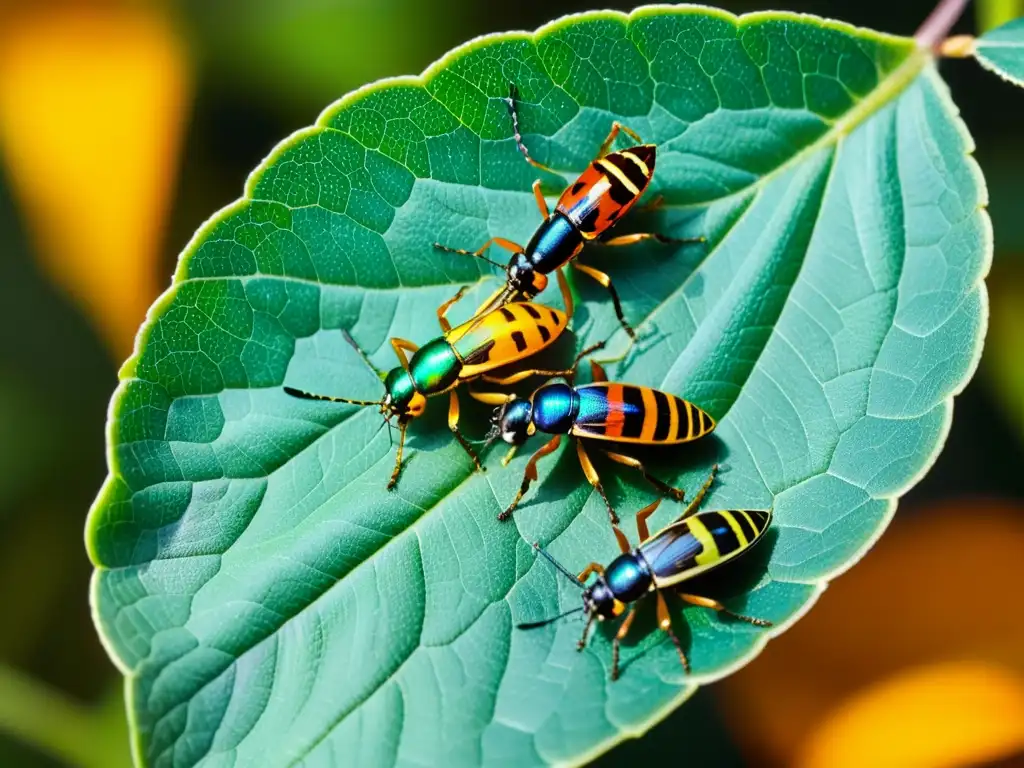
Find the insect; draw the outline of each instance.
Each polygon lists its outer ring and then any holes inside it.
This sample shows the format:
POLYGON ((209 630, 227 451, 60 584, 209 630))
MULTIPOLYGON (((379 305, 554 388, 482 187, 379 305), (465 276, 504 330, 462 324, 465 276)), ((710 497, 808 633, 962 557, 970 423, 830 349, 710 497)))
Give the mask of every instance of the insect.
MULTIPOLYGON (((380 401, 367 401, 311 393, 290 387, 283 387, 287 394, 302 399, 378 407, 387 424, 395 417, 400 433, 395 465, 387 487, 394 489, 401 471, 403 450, 408 423, 425 411, 427 397, 449 393, 448 426, 473 462, 476 469, 481 469, 479 459, 459 429, 459 402, 455 389, 461 383, 482 379, 500 385, 510 385, 535 375, 550 376, 565 375, 567 371, 526 369, 504 377, 491 375, 492 371, 525 358, 551 345, 566 328, 573 313, 573 300, 567 284, 563 278, 559 281, 565 305, 565 312, 535 303, 520 303, 499 307, 486 315, 452 328, 446 317, 448 311, 461 297, 465 288, 436 310, 443 334, 420 347, 405 339, 393 338, 391 343, 400 365, 385 374, 378 373, 383 380, 385 395, 380 401)), ((470 388, 469 395, 486 403, 494 405, 496 393, 478 392, 470 388)), ((602 346, 597 344, 584 350, 576 360, 602 346)))
MULTIPOLYGON (((576 261, 586 242, 597 240, 632 208, 648 187, 655 169, 656 145, 646 143, 630 128, 615 121, 592 163, 560 197, 552 215, 542 192, 540 179, 534 182, 532 190, 544 221, 525 248, 505 238, 493 237, 474 252, 434 243, 436 249, 482 258, 506 271, 506 283, 477 310, 478 314, 517 299, 530 300, 548 285, 548 274, 568 264, 600 283, 610 294, 618 320, 630 337, 635 339, 635 332, 625 318, 618 294, 608 274, 576 261), (514 254, 506 266, 492 261, 484 255, 493 244, 514 254), (637 146, 613 152, 608 152, 621 131, 637 142, 637 146)), ((664 243, 701 242, 703 238, 673 238, 653 233, 633 233, 600 241, 607 246, 624 246, 651 239, 664 243)), ((533 159, 522 139, 515 103, 518 92, 512 83, 508 102, 516 144, 523 157, 534 167, 554 173, 551 169, 533 159)))
MULTIPOLYGON (((617 619, 630 609, 613 638, 611 680, 618 679, 620 643, 628 634, 639 601, 653 592, 656 598, 658 626, 671 638, 686 673, 690 672, 689 661, 674 631, 663 591, 678 587, 699 574, 715 569, 747 552, 762 538, 772 519, 772 510, 726 510, 695 513, 713 481, 718 465, 680 518, 652 536, 648 535, 647 520, 660 504, 661 498, 637 513, 636 522, 640 543, 633 549, 621 529, 613 528, 622 553, 606 567, 592 561, 578 576, 573 574, 537 543, 533 547, 582 590, 582 606, 550 619, 518 624, 518 628, 529 629, 545 625, 572 613, 586 612, 587 622, 577 647, 581 652, 586 646, 593 620, 617 619), (598 577, 588 586, 585 581, 594 573, 598 577)), ((772 626, 770 621, 733 612, 717 600, 683 592, 677 592, 685 602, 714 610, 736 619, 761 627, 772 626)))
MULTIPOLYGON (((642 386, 608 382, 603 368, 591 360, 593 383, 581 386, 560 382, 545 384, 524 400, 507 394, 493 419, 495 433, 514 447, 505 458, 506 465, 519 447, 539 430, 554 436, 531 456, 526 466, 520 488, 512 502, 498 517, 503 520, 511 515, 536 479, 538 460, 558 449, 563 434, 575 437, 578 458, 588 482, 598 491, 604 501, 613 524, 619 521, 581 438, 639 445, 674 445, 696 440, 710 433, 717 425, 712 417, 694 404, 668 393, 642 386)), ((683 500, 683 491, 667 484, 650 474, 639 460, 623 453, 603 450, 611 460, 638 470, 644 478, 662 493, 679 501, 683 500)))

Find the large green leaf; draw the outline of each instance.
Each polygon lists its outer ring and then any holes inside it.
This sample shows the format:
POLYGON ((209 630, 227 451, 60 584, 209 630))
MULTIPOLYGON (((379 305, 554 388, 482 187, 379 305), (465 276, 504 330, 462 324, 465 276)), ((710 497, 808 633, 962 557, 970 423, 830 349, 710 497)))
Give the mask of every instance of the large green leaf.
MULTIPOLYGON (((152 310, 111 408, 109 478, 90 516, 87 541, 97 568, 93 596, 99 631, 125 674, 137 755, 148 765, 512 764, 577 763, 643 731, 704 684, 742 665, 797 616, 880 535, 903 493, 931 464, 951 422, 951 399, 976 367, 985 321, 984 275, 991 250, 984 185, 970 154, 972 146, 929 56, 908 40, 787 14, 732 15, 686 6, 575 16, 529 34, 493 36, 460 48, 418 78, 382 82, 346 97, 281 145, 250 178, 244 198, 205 224, 182 257, 175 283, 152 310), (413 430, 410 459, 396 493, 383 491, 394 454, 375 412, 290 399, 281 384, 355 397, 379 397, 380 385, 342 337, 345 328, 379 369, 393 366, 389 336, 423 341, 437 334, 433 309, 460 285, 481 279, 482 262, 434 252, 432 240, 472 247, 494 234, 526 241, 539 220, 529 188, 535 174, 516 153, 504 100, 511 79, 520 86, 524 130, 536 156, 569 179, 585 167, 615 117, 660 146, 654 186, 667 205, 635 223, 680 235, 707 234, 707 245, 588 251, 587 260, 611 271, 643 339, 616 375, 685 395, 721 419, 716 439, 651 460, 661 473, 694 490, 715 458, 724 468, 710 505, 776 508, 775 530, 754 556, 701 588, 777 625, 768 631, 673 606, 694 672, 684 676, 674 651, 645 610, 624 650, 624 677, 610 684, 608 627, 577 655, 578 622, 519 632, 512 625, 579 604, 579 593, 533 555, 529 542, 539 539, 574 569, 617 553, 602 504, 585 483, 570 449, 543 465, 541 487, 506 525, 494 518, 516 489, 526 457, 476 476, 444 426, 442 402, 413 430)), ((577 346, 616 329, 606 293, 581 280, 577 346)), ((625 519, 652 495, 630 475, 600 464, 625 519)), ((484 413, 467 410, 463 418, 476 438, 485 432, 484 413)), ((680 509, 667 502, 653 522, 665 523, 680 509)))

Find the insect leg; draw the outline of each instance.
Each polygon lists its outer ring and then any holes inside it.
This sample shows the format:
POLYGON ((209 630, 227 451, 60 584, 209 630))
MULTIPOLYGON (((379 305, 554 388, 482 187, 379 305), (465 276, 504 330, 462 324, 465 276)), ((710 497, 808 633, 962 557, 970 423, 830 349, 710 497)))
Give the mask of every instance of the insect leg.
POLYGON ((550 211, 541 189, 541 182, 539 179, 534 181, 533 186, 533 192, 539 209, 545 221, 547 221, 550 217, 550 211))
POLYGON ((403 452, 408 422, 400 419, 399 422, 399 428, 400 432, 394 468, 387 486, 387 490, 393 490, 397 483, 402 467, 403 452))
POLYGON ((636 524, 640 543, 645 542, 649 537, 649 531, 647 523, 648 518, 655 512, 663 499, 658 498, 651 504, 638 511, 636 515, 636 524))
POLYGON ((591 374, 592 382, 607 382, 608 380, 607 374, 603 366, 595 360, 590 360, 591 374))
POLYGON ((635 233, 619 236, 600 241, 601 245, 612 247, 617 247, 630 245, 647 240, 655 240, 660 243, 667 244, 676 244, 699 243, 705 242, 706 238, 702 236, 687 238, 677 238, 655 233, 635 233))
POLYGON ((437 310, 437 318, 443 333, 447 334, 451 329, 451 325, 446 316, 451 307, 461 299, 468 287, 463 285, 454 296, 439 306, 437 310))
POLYGON ((473 462, 477 471, 484 471, 478 457, 465 438, 461 433, 458 426, 459 418, 459 402, 456 390, 450 390, 448 421, 448 426, 462 447, 469 456, 473 462))
POLYGON ((589 613, 582 635, 577 644, 577 651, 583 651, 586 646, 590 629, 595 619, 595 614, 589 613))
POLYGON ((587 266, 575 260, 571 262, 573 268, 589 276, 601 285, 608 291, 613 303, 613 307, 620 324, 631 339, 636 339, 636 333, 626 320, 624 315, 619 296, 609 276, 605 273, 592 267, 587 266))
POLYGON ((712 609, 718 612, 723 613, 735 619, 743 621, 759 627, 767 627, 772 626, 772 622, 768 620, 745 615, 734 612, 727 608, 720 602, 712 599, 685 593, 678 593, 681 599, 691 604, 712 609))
POLYGON ((577 578, 581 582, 585 582, 592 574, 596 573, 600 576, 604 577, 604 567, 598 563, 592 561, 584 570, 580 572, 577 578))
POLYGON ((684 512, 677 520, 682 520, 696 512, 705 496, 708 491, 714 482, 719 467, 718 463, 714 464, 708 477, 702 486, 684 512))
POLYGON ((599 477, 585 449, 581 440, 576 440, 576 444, 578 456, 581 466, 588 481, 597 491, 603 499, 613 526, 618 523, 618 518, 602 485, 599 477))
POLYGON ((632 457, 622 454, 606 451, 606 455, 615 462, 631 467, 639 471, 644 478, 646 480, 663 494, 671 497, 675 500, 680 502, 684 500, 685 494, 683 490, 670 485, 650 474, 643 464, 638 460, 632 457))
POLYGON ((512 514, 529 488, 532 481, 538 478, 536 466, 540 459, 556 450, 560 444, 561 435, 555 435, 551 440, 536 451, 528 461, 520 488, 512 502, 497 518, 502 521, 507 520, 512 514))
POLYGON ((644 143, 637 133, 618 121, 614 121, 608 135, 597 152, 597 159, 607 155, 615 139, 620 132, 624 132, 638 144, 644 143))
POLYGON ((619 667, 620 645, 621 640, 625 638, 628 633, 634 617, 636 614, 636 604, 634 604, 620 626, 614 637, 612 645, 612 665, 610 677, 613 681, 618 679, 619 675, 619 667))
POLYGON ((515 395, 495 392, 487 392, 475 390, 467 386, 467 392, 469 396, 478 401, 487 405, 491 405, 498 406, 503 405, 515 397, 515 395))
POLYGON ((564 306, 567 317, 567 321, 571 321, 574 314, 575 305, 571 290, 565 277, 563 270, 560 268, 556 270, 556 276, 563 301, 564 306))
POLYGON ((657 616, 659 627, 668 634, 676 648, 685 672, 689 674, 691 670, 690 664, 679 640, 672 628, 671 619, 665 599, 663 594, 660 590, 656 590, 657 600, 657 616))
POLYGON ((515 104, 518 97, 518 89, 514 83, 510 83, 510 87, 509 96, 506 100, 511 118, 512 122, 515 141, 518 149, 528 163, 537 168, 548 172, 557 173, 547 166, 540 163, 532 158, 522 139, 519 124, 518 114, 515 104))
POLYGON ((612 524, 612 528, 621 552, 626 555, 631 551, 631 547, 629 543, 628 539, 621 529, 616 525, 612 524))
POLYGON ((663 207, 665 201, 663 195, 659 194, 648 202, 642 205, 633 208, 633 212, 641 212, 639 211, 648 212, 655 211, 663 207))
POLYGON ((543 376, 548 378, 563 377, 570 378, 574 376, 580 360, 590 354, 604 347, 605 342, 601 341, 587 347, 577 354, 570 368, 561 370, 529 369, 519 371, 506 377, 496 377, 484 374, 480 377, 487 382, 503 386, 508 386, 519 382, 533 376, 543 376))
POLYGON ((408 358, 406 352, 414 353, 419 349, 418 345, 404 339, 395 337, 390 340, 394 351, 403 369, 411 375, 408 358))

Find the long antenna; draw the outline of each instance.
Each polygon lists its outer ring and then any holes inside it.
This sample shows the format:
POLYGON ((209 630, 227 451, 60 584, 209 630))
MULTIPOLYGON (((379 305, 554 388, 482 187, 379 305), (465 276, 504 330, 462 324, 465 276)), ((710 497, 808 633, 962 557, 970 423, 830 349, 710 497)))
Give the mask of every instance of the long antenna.
POLYGON ((541 627, 570 615, 581 612, 585 609, 581 606, 576 608, 568 610, 553 617, 546 619, 537 621, 518 623, 516 626, 517 629, 532 629, 541 627))
MULTIPOLYGON (((375 438, 378 433, 386 426, 390 427, 390 423, 388 419, 384 418, 381 423, 377 430, 376 430, 371 438, 371 440, 375 438)), ((389 430, 389 441, 390 439, 390 428, 389 430)), ((392 443, 393 446, 393 440, 392 443)))
POLYGON ((377 378, 382 378, 382 374, 372 363, 366 353, 356 342, 347 329, 342 328, 341 331, 343 337, 352 348, 356 351, 360 358, 370 371, 372 371, 377 378))
POLYGON ((534 542, 532 547, 545 558, 559 571, 580 588, 584 590, 585 586, 578 577, 567 569, 543 548, 542 548, 538 542, 534 542))
POLYGON ((317 394, 308 392, 291 387, 286 386, 282 389, 289 395, 301 399, 350 404, 360 406, 378 406, 382 405, 382 401, 371 401, 357 400, 333 396, 317 394))
POLYGON ((436 249, 451 253, 470 256, 484 261, 502 270, 507 269, 508 265, 493 260, 481 253, 447 246, 434 241, 433 245, 436 249))

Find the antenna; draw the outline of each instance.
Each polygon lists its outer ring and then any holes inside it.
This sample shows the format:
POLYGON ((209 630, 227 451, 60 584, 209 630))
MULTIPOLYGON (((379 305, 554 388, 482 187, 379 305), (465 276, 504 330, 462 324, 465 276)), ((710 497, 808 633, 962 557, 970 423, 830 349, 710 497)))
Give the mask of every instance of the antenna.
POLYGON ((289 395, 301 399, 350 404, 360 406, 379 406, 383 405, 383 401, 371 401, 357 400, 333 396, 317 394, 308 392, 291 387, 287 386, 282 388, 289 395))
POLYGON ((581 612, 585 609, 581 606, 576 608, 568 610, 553 617, 546 619, 537 621, 518 623, 516 626, 517 629, 532 629, 541 627, 570 615, 581 612))
POLYGON ((576 575, 571 572, 560 563, 537 542, 534 542, 532 546, 537 552, 545 558, 559 571, 580 588, 584 590, 585 586, 576 575))
POLYGON ((489 258, 481 253, 452 247, 436 242, 432 244, 436 249, 451 253, 469 256, 482 260, 502 270, 507 269, 508 264, 503 264, 489 258))
POLYGON ((373 365, 366 353, 356 342, 350 333, 347 329, 342 328, 341 331, 343 337, 347 342, 356 352, 368 369, 374 373, 376 377, 383 378, 384 374, 373 365))

